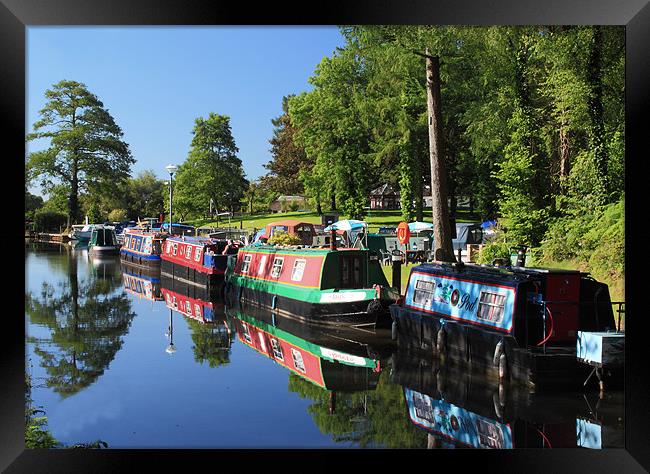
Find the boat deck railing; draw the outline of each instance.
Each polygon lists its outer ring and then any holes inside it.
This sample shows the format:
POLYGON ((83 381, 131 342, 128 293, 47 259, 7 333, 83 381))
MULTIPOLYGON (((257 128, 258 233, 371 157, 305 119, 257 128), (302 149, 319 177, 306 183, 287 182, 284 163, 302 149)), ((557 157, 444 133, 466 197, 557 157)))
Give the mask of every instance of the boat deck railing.
MULTIPOLYGON (((546 353, 547 349, 547 342, 550 338, 553 332, 553 322, 548 305, 576 305, 580 308, 585 306, 589 307, 596 306, 596 318, 598 320, 597 305, 608 303, 603 302, 588 302, 582 301, 578 302, 572 301, 553 301, 542 300, 533 304, 540 304, 542 309, 542 316, 543 338, 536 346, 541 346, 543 353, 546 353), (547 313, 551 317, 551 330, 547 335, 547 313)), ((616 331, 621 332, 621 319, 625 312, 625 301, 615 301, 610 303, 613 307, 617 307, 613 310, 617 315, 616 331)), ((526 340, 528 340, 528 329, 526 329, 526 340)))

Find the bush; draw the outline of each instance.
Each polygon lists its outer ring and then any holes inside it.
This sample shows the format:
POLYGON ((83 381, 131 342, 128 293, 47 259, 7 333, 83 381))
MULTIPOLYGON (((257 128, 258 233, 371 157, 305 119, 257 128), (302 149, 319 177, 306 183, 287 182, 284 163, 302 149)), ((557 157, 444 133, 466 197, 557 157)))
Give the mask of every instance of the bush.
POLYGON ((61 227, 65 226, 67 220, 67 216, 61 213, 50 211, 36 211, 34 215, 34 227, 37 232, 59 232, 61 227))
POLYGON ((292 235, 282 231, 276 231, 273 235, 271 239, 269 239, 268 243, 274 245, 296 245, 301 243, 301 239, 298 236, 292 235))
POLYGON ((505 259, 509 265, 511 254, 511 244, 504 242, 494 242, 486 244, 477 255, 476 263, 481 264, 491 264, 497 258, 505 259))
POLYGON ((127 220, 127 211, 124 209, 113 209, 108 215, 108 220, 112 222, 119 222, 127 220))

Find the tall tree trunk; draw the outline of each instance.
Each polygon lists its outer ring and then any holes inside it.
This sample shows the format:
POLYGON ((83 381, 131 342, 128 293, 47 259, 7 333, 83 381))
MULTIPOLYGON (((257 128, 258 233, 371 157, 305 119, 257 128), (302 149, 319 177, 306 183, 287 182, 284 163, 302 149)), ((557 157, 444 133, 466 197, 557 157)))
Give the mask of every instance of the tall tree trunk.
POLYGON ((70 189, 69 202, 68 225, 75 222, 76 224, 79 212, 78 193, 78 170, 76 157, 73 161, 71 173, 72 173, 71 190, 70 189))
POLYGON ((570 170, 570 149, 569 132, 565 127, 561 127, 559 134, 559 149, 560 161, 559 174, 561 178, 568 177, 570 170))
POLYGON ((609 192, 608 165, 608 155, 605 143, 605 137, 603 95, 603 89, 601 67, 603 45, 602 30, 600 26, 593 26, 593 36, 589 53, 587 79, 590 88, 589 113, 591 120, 590 142, 594 155, 594 162, 598 177, 600 187, 599 191, 601 203, 605 203, 609 192))
POLYGON ((429 56, 429 52, 426 48, 427 103, 429 118, 429 144, 431 168, 431 187, 434 247, 434 254, 436 261, 455 262, 455 258, 453 254, 446 186, 446 172, 444 160, 444 148, 442 128, 439 59, 438 57, 429 56))
POLYGON ((331 201, 331 209, 332 211, 336 211, 336 195, 334 190, 332 190, 330 195, 331 201))

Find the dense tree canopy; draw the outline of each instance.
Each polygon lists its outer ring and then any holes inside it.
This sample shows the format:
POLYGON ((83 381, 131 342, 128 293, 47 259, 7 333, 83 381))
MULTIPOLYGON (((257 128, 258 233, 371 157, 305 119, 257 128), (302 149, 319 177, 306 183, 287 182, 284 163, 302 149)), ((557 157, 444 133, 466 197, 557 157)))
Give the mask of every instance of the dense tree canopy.
POLYGON ((233 211, 238 205, 248 187, 248 182, 245 178, 241 160, 237 156, 238 150, 233 137, 228 116, 212 113, 206 118, 196 118, 190 150, 187 160, 179 168, 174 181, 174 211, 179 212, 182 217, 207 215, 212 200, 214 208, 219 211, 233 211))
POLYGON ((33 126, 34 132, 27 135, 27 140, 44 139, 49 140, 49 148, 31 153, 27 161, 28 176, 39 180, 44 190, 49 190, 56 185, 63 186, 68 194, 68 215, 70 220, 78 221, 80 217, 79 197, 81 193, 92 190, 99 194, 107 186, 112 186, 128 177, 131 164, 135 161, 132 157, 127 144, 122 140, 122 131, 101 101, 82 84, 75 81, 63 80, 44 93, 48 101, 40 113, 40 118, 33 126))

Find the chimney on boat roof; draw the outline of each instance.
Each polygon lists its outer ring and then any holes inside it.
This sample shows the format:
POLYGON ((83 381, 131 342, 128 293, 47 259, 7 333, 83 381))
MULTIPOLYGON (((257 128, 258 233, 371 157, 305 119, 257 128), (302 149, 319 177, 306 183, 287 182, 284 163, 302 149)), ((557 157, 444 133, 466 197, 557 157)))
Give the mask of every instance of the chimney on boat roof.
POLYGON ((330 249, 332 250, 336 250, 336 231, 333 229, 331 229, 330 234, 330 249))

